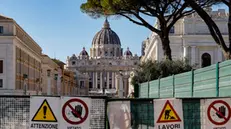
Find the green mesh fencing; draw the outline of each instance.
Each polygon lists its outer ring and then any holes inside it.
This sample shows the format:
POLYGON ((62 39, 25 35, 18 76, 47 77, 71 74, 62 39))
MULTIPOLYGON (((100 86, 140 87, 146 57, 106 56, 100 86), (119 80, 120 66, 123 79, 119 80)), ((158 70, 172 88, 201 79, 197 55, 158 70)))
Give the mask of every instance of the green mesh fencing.
POLYGON ((131 103, 131 108, 132 122, 131 120, 132 129, 150 129, 154 128, 154 113, 153 100, 132 100, 131 103))
POLYGON ((184 100, 183 98, 183 112, 184 124, 184 128, 187 129, 201 129, 201 124, 200 109, 200 99, 196 99, 192 100, 193 99, 189 100, 189 99, 184 100))

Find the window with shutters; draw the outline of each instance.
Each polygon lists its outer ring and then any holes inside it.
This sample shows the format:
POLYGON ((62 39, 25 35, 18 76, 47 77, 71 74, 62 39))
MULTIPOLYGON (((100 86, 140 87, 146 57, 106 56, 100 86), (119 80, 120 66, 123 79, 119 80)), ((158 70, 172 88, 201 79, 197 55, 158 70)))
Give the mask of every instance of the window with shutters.
POLYGON ((3 86, 3 79, 0 79, 0 88, 4 87, 3 86))
POLYGON ((0 74, 3 73, 3 60, 0 60, 0 74))
POLYGON ((3 26, 0 26, 0 34, 3 34, 3 26))

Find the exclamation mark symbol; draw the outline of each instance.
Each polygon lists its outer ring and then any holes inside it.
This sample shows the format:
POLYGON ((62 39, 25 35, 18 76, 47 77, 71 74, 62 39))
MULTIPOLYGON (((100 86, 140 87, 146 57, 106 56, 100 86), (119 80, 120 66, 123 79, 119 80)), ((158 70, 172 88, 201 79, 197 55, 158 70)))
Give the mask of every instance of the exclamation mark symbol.
POLYGON ((47 106, 43 106, 43 111, 44 117, 42 118, 46 119, 47 106))

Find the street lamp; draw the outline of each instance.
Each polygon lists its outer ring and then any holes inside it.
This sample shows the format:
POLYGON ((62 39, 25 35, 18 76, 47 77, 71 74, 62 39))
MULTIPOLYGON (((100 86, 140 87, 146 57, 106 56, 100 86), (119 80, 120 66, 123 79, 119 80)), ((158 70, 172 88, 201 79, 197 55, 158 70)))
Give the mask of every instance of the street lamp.
POLYGON ((51 77, 50 79, 51 74, 51 70, 49 68, 47 71, 47 78, 48 76, 47 85, 47 95, 51 95, 51 77))
POLYGON ((58 95, 58 74, 54 74, 54 79, 56 83, 56 91, 58 95))
POLYGON ((27 91, 27 85, 28 75, 27 74, 23 74, 23 78, 24 88, 24 95, 26 95, 27 91))
POLYGON ((39 85, 40 79, 38 77, 36 80, 36 95, 38 95, 39 91, 39 85))
POLYGON ((151 74, 151 72, 148 77, 148 99, 149 97, 150 84, 149 81, 150 83, 151 74))

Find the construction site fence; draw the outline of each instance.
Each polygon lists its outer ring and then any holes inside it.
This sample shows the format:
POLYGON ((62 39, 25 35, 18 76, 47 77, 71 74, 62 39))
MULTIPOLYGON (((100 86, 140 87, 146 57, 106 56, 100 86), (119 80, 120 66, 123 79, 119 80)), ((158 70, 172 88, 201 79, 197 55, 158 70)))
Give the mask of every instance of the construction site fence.
MULTIPOLYGON (((154 107, 153 100, 156 98, 124 99, 113 99, 105 97, 101 97, 85 96, 91 99, 92 106, 90 112, 90 125, 89 129, 110 129, 109 127, 114 125, 108 121, 112 120, 111 116, 113 116, 113 124, 123 124, 127 119, 127 126, 130 126, 126 129, 154 129, 154 107)), ((29 129, 30 121, 30 96, 0 96, 0 129, 29 129)), ((200 98, 182 98, 183 112, 184 129, 203 129, 203 122, 204 116, 200 115, 206 110, 200 106, 200 98)), ((111 127, 113 129, 115 128, 111 127)))

